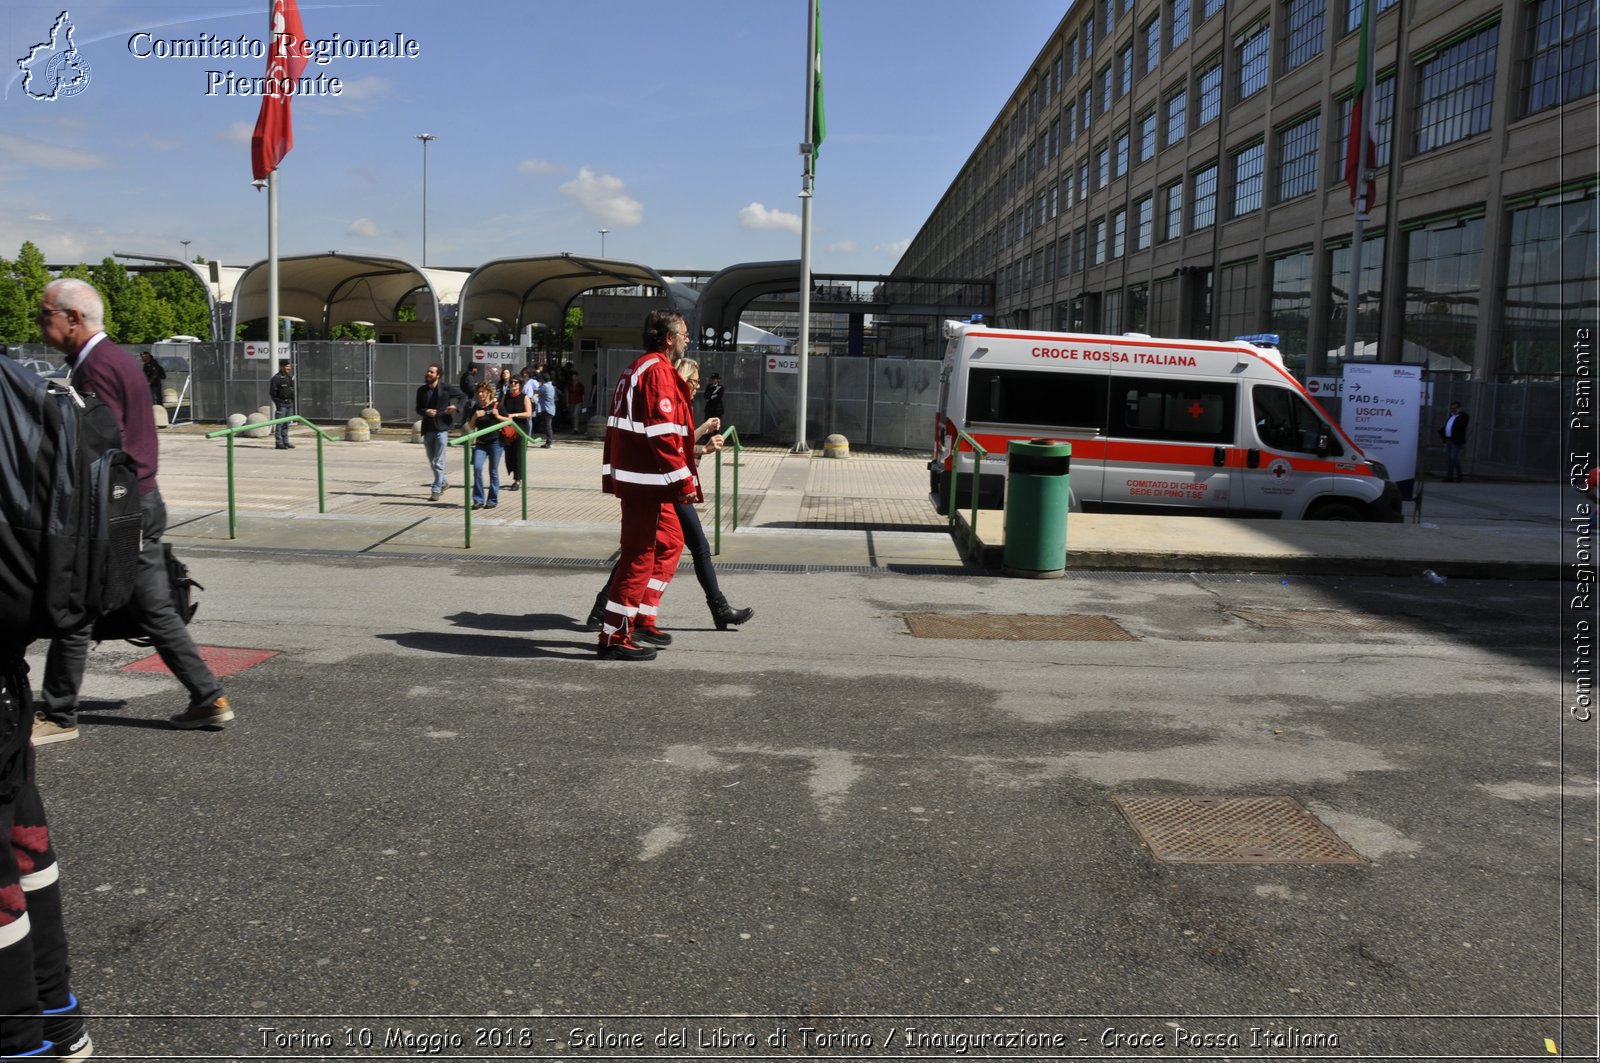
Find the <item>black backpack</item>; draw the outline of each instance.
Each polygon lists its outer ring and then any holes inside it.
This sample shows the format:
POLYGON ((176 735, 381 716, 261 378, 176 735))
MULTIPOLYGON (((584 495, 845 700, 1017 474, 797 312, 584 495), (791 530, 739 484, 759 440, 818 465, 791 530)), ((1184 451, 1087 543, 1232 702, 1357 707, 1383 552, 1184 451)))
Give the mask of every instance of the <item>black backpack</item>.
MULTIPOLYGON (((131 600, 117 611, 103 614, 94 624, 92 638, 97 641, 125 640, 141 647, 153 644, 146 631, 142 613, 135 601, 131 600)), ((205 589, 189 573, 187 565, 176 557, 170 544, 162 541, 161 545, 171 604, 179 619, 188 625, 199 606, 193 599, 192 588, 205 589)))
POLYGON ((136 471, 131 456, 121 449, 121 432, 113 409, 92 395, 81 394, 65 383, 46 380, 8 358, 0 357, 0 520, 0 629, 31 639, 50 638, 80 629, 126 603, 132 594, 141 542, 142 523, 136 471))

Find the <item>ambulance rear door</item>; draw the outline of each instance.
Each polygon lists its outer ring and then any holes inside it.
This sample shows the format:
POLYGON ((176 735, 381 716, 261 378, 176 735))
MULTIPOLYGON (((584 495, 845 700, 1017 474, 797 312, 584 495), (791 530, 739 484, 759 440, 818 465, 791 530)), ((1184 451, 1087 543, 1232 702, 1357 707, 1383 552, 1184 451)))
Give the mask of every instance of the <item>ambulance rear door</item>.
POLYGON ((1120 373, 1110 376, 1110 412, 1100 508, 1109 512, 1177 513, 1227 515, 1240 507, 1239 484, 1243 455, 1238 452, 1238 381, 1174 375, 1148 376, 1120 373))

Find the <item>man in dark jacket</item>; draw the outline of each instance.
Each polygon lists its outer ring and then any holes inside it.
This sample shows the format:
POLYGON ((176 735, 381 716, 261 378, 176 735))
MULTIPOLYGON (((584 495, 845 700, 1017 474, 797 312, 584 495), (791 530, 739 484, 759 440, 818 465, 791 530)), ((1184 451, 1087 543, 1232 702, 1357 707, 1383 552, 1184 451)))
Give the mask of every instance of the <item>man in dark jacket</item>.
POLYGON ((1469 415, 1464 412, 1459 402, 1451 402, 1449 408, 1449 415, 1443 427, 1439 429, 1439 436, 1444 442, 1447 464, 1446 482, 1458 482, 1462 481, 1461 456, 1466 444, 1469 419, 1469 415))
MULTIPOLYGON (((269 390, 274 408, 274 419, 287 417, 294 413, 295 388, 291 360, 284 359, 279 361, 279 372, 270 379, 269 390)), ((289 422, 285 421, 274 426, 275 449, 291 449, 295 446, 288 439, 289 422)))
POLYGON ((429 501, 437 501, 447 486, 446 457, 449 431, 455 423, 456 416, 465 404, 465 398, 458 389, 441 381, 442 368, 437 362, 427 366, 425 381, 416 391, 415 410, 420 419, 420 430, 433 474, 429 501))

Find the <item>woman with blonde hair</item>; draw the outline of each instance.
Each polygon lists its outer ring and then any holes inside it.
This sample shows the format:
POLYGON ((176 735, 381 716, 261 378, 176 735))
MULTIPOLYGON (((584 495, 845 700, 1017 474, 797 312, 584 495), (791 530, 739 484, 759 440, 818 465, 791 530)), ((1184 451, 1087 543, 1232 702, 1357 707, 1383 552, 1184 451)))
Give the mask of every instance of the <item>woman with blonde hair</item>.
MULTIPOLYGON (((503 447, 501 431, 490 431, 473 440, 473 458, 474 478, 471 503, 473 509, 492 509, 497 507, 500 482, 500 465, 503 447)), ((496 396, 497 390, 493 383, 483 382, 477 385, 475 399, 469 407, 466 422, 466 430, 469 434, 489 426, 510 423, 510 419, 502 412, 496 396)))

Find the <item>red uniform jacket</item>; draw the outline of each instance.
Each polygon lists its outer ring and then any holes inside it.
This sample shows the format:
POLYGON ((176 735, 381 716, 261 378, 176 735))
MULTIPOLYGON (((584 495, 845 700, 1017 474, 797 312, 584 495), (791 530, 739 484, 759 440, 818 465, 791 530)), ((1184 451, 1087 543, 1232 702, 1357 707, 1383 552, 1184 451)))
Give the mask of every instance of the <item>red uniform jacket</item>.
POLYGON ((683 500, 691 490, 693 501, 702 501, 694 457, 692 408, 679 377, 663 352, 647 352, 620 376, 611 405, 603 451, 602 490, 621 497, 673 502, 683 500))

